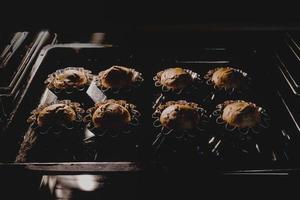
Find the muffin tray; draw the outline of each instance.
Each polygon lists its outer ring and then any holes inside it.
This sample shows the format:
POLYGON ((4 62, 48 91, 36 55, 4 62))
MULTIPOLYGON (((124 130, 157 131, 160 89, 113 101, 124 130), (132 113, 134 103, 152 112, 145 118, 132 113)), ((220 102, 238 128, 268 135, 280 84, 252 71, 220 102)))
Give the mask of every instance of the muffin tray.
MULTIPOLYGON (((78 44, 58 44, 48 46, 41 51, 37 61, 32 69, 26 94, 17 111, 15 116, 2 141, 1 148, 10 150, 1 156, 3 162, 2 167, 10 165, 36 171, 40 170, 49 171, 77 171, 110 172, 123 171, 188 169, 199 170, 209 170, 222 173, 227 172, 257 170, 267 171, 296 168, 298 164, 297 156, 297 131, 281 99, 273 85, 273 80, 266 80, 265 76, 268 72, 268 66, 256 50, 238 50, 222 48, 192 48, 188 49, 180 48, 124 48, 108 45, 78 44), (140 124, 132 136, 106 140, 104 152, 97 152, 93 139, 89 140, 89 133, 84 127, 81 134, 79 145, 73 147, 77 149, 76 154, 66 158, 63 153, 55 158, 47 158, 47 155, 40 155, 39 159, 23 163, 13 163, 24 137, 30 128, 26 121, 30 114, 39 104, 57 99, 62 100, 47 89, 44 83, 48 75, 59 69, 70 67, 82 67, 91 71, 95 75, 113 65, 121 65, 133 68, 142 73, 144 81, 140 87, 126 95, 115 94, 106 98, 123 99, 137 106, 137 110, 141 113, 140 124), (251 89, 240 98, 244 100, 253 102, 267 110, 271 118, 271 126, 267 131, 264 146, 260 147, 259 153, 252 154, 248 152, 237 156, 230 149, 226 149, 226 155, 211 150, 218 148, 220 141, 213 141, 213 146, 209 142, 217 129, 213 122, 209 122, 210 126, 201 142, 200 149, 189 149, 194 141, 188 142, 184 139, 166 140, 157 148, 152 145, 160 130, 153 126, 152 114, 154 111, 153 107, 161 93, 160 89, 154 86, 153 78, 156 73, 166 68, 176 66, 189 69, 203 77, 207 71, 216 67, 229 66, 241 69, 251 77, 251 89), (86 145, 85 141, 91 142, 86 145)), ((174 95, 168 96, 167 99, 172 100, 180 99, 194 102, 203 106, 209 115, 213 112, 216 106, 224 101, 225 97, 220 96, 211 100, 210 91, 203 87, 195 93, 180 96, 174 95)), ((85 110, 93 106, 95 102, 86 92, 79 98, 71 95, 69 99, 79 102, 85 110)), ((98 93, 99 99, 99 91, 90 93, 90 95, 98 93)), ((68 140, 61 143, 73 143, 68 140)))

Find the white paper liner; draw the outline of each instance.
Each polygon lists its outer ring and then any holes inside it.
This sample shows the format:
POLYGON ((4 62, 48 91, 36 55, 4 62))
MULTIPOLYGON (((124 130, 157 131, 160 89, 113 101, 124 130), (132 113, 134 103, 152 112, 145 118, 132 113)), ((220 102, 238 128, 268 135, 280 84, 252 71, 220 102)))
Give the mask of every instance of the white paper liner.
POLYGON ((86 92, 89 97, 96 103, 97 102, 102 102, 106 100, 107 98, 105 94, 98 88, 95 81, 93 81, 90 85, 86 92))

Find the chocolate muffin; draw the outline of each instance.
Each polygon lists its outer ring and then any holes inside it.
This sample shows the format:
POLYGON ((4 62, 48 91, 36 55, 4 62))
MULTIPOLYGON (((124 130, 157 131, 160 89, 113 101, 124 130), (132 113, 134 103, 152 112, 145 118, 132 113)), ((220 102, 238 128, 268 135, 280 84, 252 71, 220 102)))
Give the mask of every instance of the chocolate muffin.
POLYGON ((252 132, 256 133, 261 132, 263 128, 268 128, 270 124, 269 125, 270 118, 266 111, 262 108, 253 103, 240 100, 228 100, 218 105, 216 110, 212 114, 211 116, 216 118, 216 122, 221 125, 224 124, 226 129, 229 131, 239 130, 238 131, 246 134, 247 133, 252 132))
POLYGON ((53 124, 56 125, 60 125, 64 123, 66 123, 73 122, 76 118, 76 114, 74 110, 69 106, 65 104, 54 104, 49 106, 48 106, 41 110, 42 111, 38 114, 37 121, 38 126, 45 126, 53 124))
POLYGON ((97 80, 97 84, 100 89, 104 91, 111 89, 114 90, 128 89, 137 86, 143 81, 142 74, 136 71, 135 69, 129 68, 122 66, 112 66, 110 68, 100 72, 98 75, 97 80))
POLYGON ((88 123, 88 127, 93 131, 97 132, 98 131, 102 131, 106 130, 113 131, 117 131, 121 132, 126 130, 130 127, 138 124, 138 118, 140 115, 135 106, 123 100, 117 100, 109 99, 102 102, 96 103, 94 107, 90 108, 87 112, 89 113, 84 119, 85 122, 88 123))
POLYGON ((271 119, 266 110, 251 102, 240 100, 228 100, 218 105, 217 108, 210 116, 216 124, 212 127, 213 131, 212 131, 208 141, 212 153, 217 157, 225 159, 240 159, 252 157, 253 158, 259 158, 256 156, 261 156, 268 151, 267 148, 269 148, 270 142, 275 136, 272 130, 270 132, 271 124, 271 119))
POLYGON ((234 126, 241 128, 251 128, 256 126, 261 120, 261 115, 259 111, 259 107, 252 103, 243 101, 235 101, 225 106, 222 115, 222 119, 229 124, 229 125, 234 126))
POLYGON ((196 129, 200 124, 204 116, 205 110, 195 103, 192 103, 181 100, 177 101, 170 101, 163 104, 158 107, 153 115, 154 118, 157 118, 162 126, 169 129, 182 130, 189 130, 196 129))
POLYGON ((65 101, 58 101, 51 104, 49 104, 43 105, 33 111, 32 114, 28 120, 27 119, 28 123, 32 123, 38 126, 39 127, 56 127, 68 125, 75 123, 81 120, 81 114, 85 111, 80 107, 80 103, 72 102, 68 100, 63 100, 65 101))
POLYGON ((159 72, 156 75, 153 79, 155 82, 155 86, 160 87, 162 87, 163 92, 164 91, 181 91, 184 89, 190 87, 188 86, 193 86, 197 79, 199 79, 199 76, 195 73, 189 70, 178 67, 173 67, 175 68, 169 68, 159 72))
POLYGON ((163 111, 160 117, 160 121, 162 124, 164 126, 171 129, 173 128, 177 129, 182 129, 187 130, 195 128, 199 119, 199 116, 194 108, 188 105, 173 104, 175 105, 171 105, 165 109, 163 111))
POLYGON ((68 100, 63 100, 40 106, 32 112, 32 114, 27 121, 30 125, 24 136, 24 138, 15 161, 18 162, 68 162, 75 161, 81 148, 83 124, 81 116, 84 112, 79 103, 72 102, 68 100))
POLYGON ((156 129, 161 129, 154 132, 158 132, 153 139, 152 145, 154 152, 155 158, 161 162, 168 162, 172 167, 173 163, 190 161, 198 158, 199 154, 202 154, 206 145, 205 143, 207 135, 206 133, 208 122, 208 118, 204 109, 199 105, 195 103, 182 100, 176 101, 169 101, 158 106, 152 116, 155 119, 153 125, 156 129))
POLYGON ((136 106, 123 100, 108 99, 102 102, 95 103, 95 106, 87 110, 88 114, 84 117, 84 121, 87 125, 88 129, 93 135, 84 140, 84 149, 87 154, 86 158, 92 161, 129 161, 136 160, 138 153, 140 138, 140 132, 136 130, 138 129, 140 113, 136 110, 136 106))
POLYGON ((160 75, 160 80, 161 84, 168 88, 173 89, 180 89, 184 88, 190 84, 192 83, 192 78, 190 74, 188 72, 181 68, 177 67, 178 68, 170 68, 163 71, 160 75))
POLYGON ((96 128, 111 129, 121 129, 130 123, 131 119, 131 116, 128 110, 123 106, 117 103, 109 102, 106 103, 101 105, 97 108, 93 114, 92 119, 93 122, 96 128))
POLYGON ((82 68, 69 67, 61 70, 58 70, 52 74, 49 75, 47 80, 44 82, 46 83, 48 88, 55 91, 56 92, 66 90, 81 90, 89 86, 92 80, 93 80, 93 75, 92 77, 91 72, 82 68))
POLYGON ((248 81, 247 73, 244 72, 238 69, 237 69, 230 67, 220 67, 211 70, 206 74, 204 78, 206 79, 208 84, 211 85, 216 89, 223 89, 226 91, 240 90, 248 86, 248 81))

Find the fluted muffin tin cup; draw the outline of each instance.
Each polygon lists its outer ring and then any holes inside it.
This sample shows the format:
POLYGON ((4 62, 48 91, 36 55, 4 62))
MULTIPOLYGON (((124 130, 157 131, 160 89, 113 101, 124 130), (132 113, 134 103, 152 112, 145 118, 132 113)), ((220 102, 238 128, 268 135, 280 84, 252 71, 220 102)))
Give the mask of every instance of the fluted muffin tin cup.
MULTIPOLYGON (((122 138, 122 142, 121 145, 127 146, 129 145, 131 149, 133 148, 137 150, 135 145, 132 145, 133 140, 137 139, 135 133, 136 129, 140 126, 140 122, 139 118, 141 117, 141 113, 134 108, 136 107, 131 104, 127 103, 126 107, 129 112, 131 116, 131 121, 127 126, 122 129, 115 130, 105 129, 99 128, 94 126, 92 119, 94 113, 97 109, 97 107, 90 108, 86 111, 86 115, 83 120, 86 125, 86 129, 94 135, 83 140, 84 149, 86 157, 85 159, 89 161, 105 160, 105 155, 107 150, 105 147, 107 144, 116 143, 122 138), (127 138, 129 141, 124 141, 124 138, 127 138)), ((122 160, 135 155, 129 154, 125 152, 119 153, 118 151, 117 155, 124 153, 123 157, 119 158, 122 160)), ((108 148, 119 148, 115 147, 111 146, 108 148)), ((116 156, 115 153, 112 157, 116 156)))
POLYGON ((234 69, 234 70, 242 75, 243 79, 242 87, 238 89, 232 88, 218 87, 213 83, 212 78, 213 73, 219 68, 214 68, 216 69, 209 70, 204 76, 202 80, 202 85, 206 87, 202 88, 207 95, 203 100, 203 104, 212 106, 211 109, 212 109, 217 105, 222 102, 229 99, 248 99, 252 97, 253 90, 252 85, 252 80, 250 76, 245 72, 240 69, 234 69))
POLYGON ((122 88, 111 88, 107 87, 107 88, 102 85, 99 75, 95 75, 94 79, 95 83, 100 90, 107 96, 111 99, 118 99, 122 97, 122 99, 129 99, 124 97, 127 96, 129 96, 136 92, 137 89, 139 89, 144 81, 143 76, 142 78, 142 73, 136 71, 132 68, 128 68, 131 70, 133 70, 134 77, 133 78, 134 80, 132 84, 126 87, 122 88))
POLYGON ((191 130, 181 130, 171 129, 163 126, 160 121, 160 117, 163 111, 157 108, 152 115, 153 120, 154 118, 153 125, 154 128, 159 130, 158 134, 156 135, 155 139, 152 144, 155 148, 157 150, 158 150, 166 138, 170 137, 174 138, 178 140, 192 140, 198 136, 203 135, 205 134, 206 130, 206 125, 207 125, 209 121, 209 117, 207 116, 207 112, 202 108, 200 107, 196 110, 200 117, 201 122, 198 125, 195 129, 191 130))
POLYGON ((82 98, 86 98, 86 94, 85 93, 88 89, 89 88, 91 83, 94 81, 95 77, 92 73, 91 71, 81 67, 68 67, 66 68, 57 70, 53 73, 49 75, 48 76, 44 83, 47 84, 47 88, 52 91, 55 95, 57 95, 59 99, 71 99, 75 101, 82 101, 82 98), (82 72, 86 75, 87 79, 87 84, 81 86, 77 86, 64 88, 57 88, 51 84, 55 78, 56 77, 62 74, 66 71, 68 71, 69 70, 73 70, 77 71, 82 72))
POLYGON ((35 131, 40 135, 53 135, 57 137, 60 137, 64 135, 71 135, 75 132, 78 132, 78 129, 83 129, 83 115, 85 112, 80 106, 80 104, 76 102, 72 102, 69 100, 62 100, 60 101, 54 101, 54 102, 39 106, 39 107, 31 112, 31 116, 29 117, 27 121, 31 124, 31 128, 35 131), (48 106, 55 104, 59 104, 58 103, 62 104, 71 105, 71 104, 75 106, 76 107, 75 111, 76 115, 76 119, 72 122, 68 123, 64 123, 58 126, 39 126, 36 121, 39 113, 41 111, 48 106))
POLYGON ((259 106, 258 110, 261 115, 261 119, 259 123, 255 127, 249 128, 245 128, 241 129, 236 126, 233 126, 229 124, 222 119, 222 115, 224 107, 224 104, 219 104, 213 112, 211 113, 210 118, 212 123, 215 123, 214 127, 216 128, 213 133, 208 142, 209 146, 211 146, 211 152, 218 156, 222 154, 222 150, 219 150, 222 145, 226 142, 228 149, 228 143, 231 149, 240 152, 245 152, 247 153, 254 150, 256 154, 260 154, 264 152, 262 152, 262 145, 264 145, 264 138, 269 136, 266 135, 266 131, 271 127, 271 118, 265 109, 259 106), (241 149, 237 148, 241 145, 242 142, 245 148, 241 149))
POLYGON ((152 138, 152 153, 153 159, 157 162, 162 164, 170 169, 176 168, 183 165, 185 166, 191 164, 195 167, 196 166, 202 166, 203 162, 208 158, 208 146, 205 142, 207 141, 209 120, 208 114, 206 110, 201 107, 197 104, 200 107, 197 107, 196 112, 198 114, 199 120, 195 127, 189 130, 185 129, 179 127, 169 128, 162 124, 160 120, 162 113, 166 108, 158 106, 152 114, 153 122, 153 133, 155 133, 152 138))
POLYGON ((87 115, 84 117, 83 121, 87 124, 86 126, 95 136, 96 137, 102 137, 108 135, 111 137, 117 137, 121 134, 127 135, 132 133, 136 127, 138 127, 140 124, 139 119, 141 115, 141 113, 130 105, 126 105, 130 107, 129 111, 131 115, 131 120, 129 124, 121 130, 115 130, 103 129, 95 127, 92 121, 92 116, 96 109, 95 107, 91 108, 89 108, 86 112, 87 115))
MULTIPOLYGON (((69 157, 70 161, 78 161, 78 152, 81 147, 82 139, 83 135, 81 135, 84 127, 83 122, 83 114, 86 112, 81 108, 79 103, 75 102, 71 102, 70 100, 62 100, 60 101, 55 101, 41 105, 36 109, 31 112, 31 116, 27 120, 30 125, 28 130, 26 134, 33 132, 37 137, 39 141, 38 145, 41 152, 37 156, 43 155, 43 151, 50 152, 54 149, 60 148, 60 152, 64 154, 67 153, 69 157), (75 106, 74 110, 76 114, 76 119, 72 122, 68 123, 64 123, 60 125, 54 126, 49 125, 45 126, 39 126, 37 122, 37 118, 40 111, 41 111, 48 106, 52 105, 57 103, 70 105, 71 104, 75 106)), ((51 155, 55 157, 51 159, 55 159, 59 157, 59 155, 51 155)), ((45 161, 50 161, 45 158, 45 161)), ((40 159, 43 160, 43 157, 40 159)))

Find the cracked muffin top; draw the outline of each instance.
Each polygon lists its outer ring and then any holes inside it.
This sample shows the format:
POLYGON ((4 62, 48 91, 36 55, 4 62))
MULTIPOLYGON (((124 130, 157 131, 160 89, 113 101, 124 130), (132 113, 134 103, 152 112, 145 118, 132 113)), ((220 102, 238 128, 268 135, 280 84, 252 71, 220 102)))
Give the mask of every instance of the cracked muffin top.
POLYGON ((92 115, 92 121, 94 125, 96 128, 107 129, 121 129, 130 123, 131 119, 131 115, 129 111, 125 106, 126 102, 124 101, 118 100, 120 101, 113 100, 109 100, 102 103, 98 103, 96 106, 96 109, 92 115))
POLYGON ((175 129, 188 130, 196 128, 199 123, 201 119, 201 117, 199 113, 199 109, 201 108, 198 104, 194 103, 190 103, 185 101, 170 101, 165 104, 160 106, 158 109, 161 110, 161 114, 159 118, 159 120, 162 125, 162 126, 166 127, 170 129, 175 129))
POLYGON ((82 68, 66 68, 62 70, 58 70, 54 73, 49 75, 49 78, 44 82, 48 84, 48 88, 53 89, 67 89, 78 88, 76 89, 82 88, 90 84, 92 77, 91 72, 82 68))
POLYGON ((37 121, 38 126, 42 127, 42 126, 61 125, 65 123, 69 123, 74 121, 76 118, 76 113, 72 107, 68 105, 60 103, 56 104, 54 104, 46 107, 41 110, 38 114, 37 121))
POLYGON ((193 80, 193 79, 190 73, 189 73, 184 69, 179 67, 175 67, 173 68, 169 68, 157 73, 158 81, 159 81, 161 85, 165 86, 166 88, 173 89, 182 89, 192 84, 193 80))
POLYGON ((261 120, 261 115, 259 111, 259 107, 254 104, 250 102, 240 101, 227 101, 229 102, 225 102, 225 106, 223 110, 222 116, 221 116, 223 120, 229 124, 229 125, 234 126, 241 128, 250 128, 256 126, 261 120))
POLYGON ((122 66, 113 66, 101 72, 98 74, 99 86, 102 88, 107 89, 109 88, 114 89, 118 89, 130 87, 136 84, 137 82, 142 81, 141 73, 138 72, 131 68, 129 68, 122 66))
POLYGON ((206 79, 210 79, 209 80, 215 88, 229 90, 236 89, 240 89, 246 86, 246 77, 245 77, 247 74, 238 69, 237 69, 230 67, 220 67, 208 71, 208 73, 206 75, 206 79))

